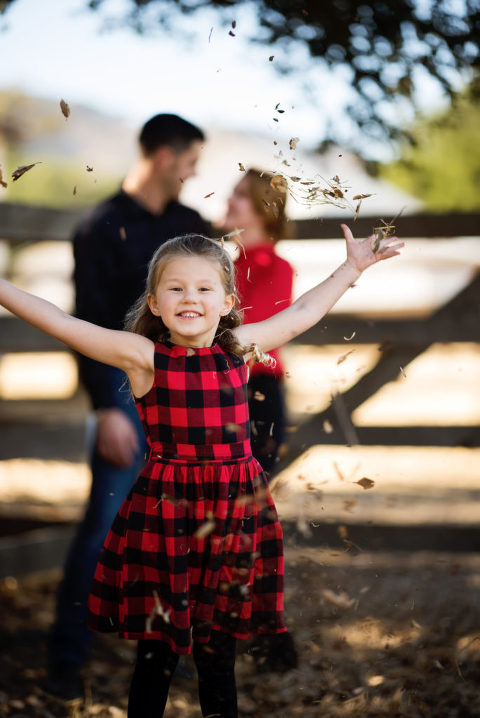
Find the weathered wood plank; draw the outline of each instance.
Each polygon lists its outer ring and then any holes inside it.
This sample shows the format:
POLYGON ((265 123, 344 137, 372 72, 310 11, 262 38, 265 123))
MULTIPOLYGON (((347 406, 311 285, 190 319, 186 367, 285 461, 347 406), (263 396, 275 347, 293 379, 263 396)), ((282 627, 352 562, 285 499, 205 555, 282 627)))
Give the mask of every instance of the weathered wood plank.
MULTIPOLYGON (((0 203, 0 238, 15 242, 32 242, 44 240, 70 240, 74 228, 81 218, 88 210, 57 209, 10 203, 0 203)), ((412 215, 403 215, 396 221, 397 233, 403 237, 442 238, 449 238, 457 236, 480 236, 480 213, 451 213, 443 215, 420 213, 412 215)), ((292 222, 291 236, 304 239, 323 239, 339 237, 339 225, 347 219, 344 214, 336 217, 305 219, 292 222)), ((379 216, 359 216, 355 223, 357 236, 368 236, 372 231, 372 227, 379 225, 379 216)), ((392 219, 387 216, 385 220, 392 219)))
POLYGON ((0 203, 0 238, 14 242, 34 242, 46 240, 70 240, 73 229, 85 213, 85 211, 52 208, 10 203, 0 203))
MULTIPOLYGON (((432 446, 453 447, 460 446, 471 448, 480 447, 480 427, 470 426, 379 426, 361 427, 355 426, 355 432, 359 445, 378 446, 432 446)), ((317 445, 345 445, 344 433, 339 426, 333 427, 332 433, 326 433, 324 426, 325 419, 331 420, 331 414, 326 411, 315 416, 314 420, 302 425, 296 432, 289 434, 288 444, 292 452, 302 452, 310 446, 317 445)))
POLYGON ((74 422, 41 422, 35 420, 16 423, 1 424, 0 461, 17 458, 31 458, 49 460, 60 460, 74 462, 85 462, 87 458, 87 442, 86 425, 84 421, 74 422))

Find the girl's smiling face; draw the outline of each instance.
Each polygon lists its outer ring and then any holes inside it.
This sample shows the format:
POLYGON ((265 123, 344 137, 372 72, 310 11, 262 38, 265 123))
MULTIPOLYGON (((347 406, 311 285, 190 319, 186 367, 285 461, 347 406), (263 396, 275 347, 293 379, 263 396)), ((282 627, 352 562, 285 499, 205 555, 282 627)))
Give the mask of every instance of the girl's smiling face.
POLYGON ((220 318, 229 314, 234 305, 234 296, 226 294, 219 269, 216 263, 202 257, 191 257, 171 258, 161 272, 155 293, 148 295, 148 303, 152 314, 160 317, 169 330, 171 341, 182 346, 201 347, 211 346, 213 342, 220 318))

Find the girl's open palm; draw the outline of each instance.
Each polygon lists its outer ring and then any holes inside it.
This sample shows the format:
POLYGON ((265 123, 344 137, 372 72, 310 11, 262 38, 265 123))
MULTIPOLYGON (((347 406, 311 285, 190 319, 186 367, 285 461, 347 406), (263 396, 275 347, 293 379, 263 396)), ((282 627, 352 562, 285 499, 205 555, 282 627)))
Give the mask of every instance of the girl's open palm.
POLYGON ((399 255, 399 249, 404 246, 404 242, 399 242, 397 236, 389 237, 379 240, 377 251, 374 251, 377 240, 375 236, 373 235, 363 240, 356 240, 353 235, 348 225, 342 224, 341 227, 344 233, 347 247, 347 261, 352 267, 361 272, 373 264, 382 260, 399 255))

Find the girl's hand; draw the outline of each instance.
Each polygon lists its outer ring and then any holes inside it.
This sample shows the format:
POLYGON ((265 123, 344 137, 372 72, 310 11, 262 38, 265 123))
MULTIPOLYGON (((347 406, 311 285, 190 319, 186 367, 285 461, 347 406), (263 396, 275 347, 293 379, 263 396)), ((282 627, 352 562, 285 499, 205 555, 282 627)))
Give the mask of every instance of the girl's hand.
POLYGON ((347 257, 346 264, 351 265, 357 272, 362 272, 368 267, 377 262, 400 254, 399 249, 404 246, 404 242, 399 242, 397 237, 393 236, 380 240, 376 253, 374 250, 377 241, 374 235, 371 236, 364 240, 355 240, 351 231, 347 225, 343 224, 341 226, 344 233, 347 247, 347 257))

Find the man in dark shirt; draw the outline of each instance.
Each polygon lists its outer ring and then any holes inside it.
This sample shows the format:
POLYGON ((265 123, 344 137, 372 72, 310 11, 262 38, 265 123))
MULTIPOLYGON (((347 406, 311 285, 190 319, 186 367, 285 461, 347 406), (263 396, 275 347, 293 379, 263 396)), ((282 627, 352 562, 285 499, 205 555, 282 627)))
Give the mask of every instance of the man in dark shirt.
MULTIPOLYGON (((121 329, 126 312, 143 291, 149 260, 158 246, 172 237, 192 232, 211 235, 211 228, 197 212, 179 203, 178 199, 183 183, 194 175, 204 136, 201 130, 176 115, 155 115, 143 126, 139 137, 140 157, 125 179, 120 192, 99 205, 78 228, 74 236, 76 311, 78 317, 112 329, 121 329)), ((63 581, 58 592, 56 620, 49 637, 49 671, 45 686, 47 690, 66 699, 81 697, 83 693, 81 669, 87 658, 92 636, 86 625, 88 596, 98 557, 113 519, 145 461, 147 447, 145 437, 123 373, 117 369, 79 356, 80 377, 91 399, 96 415, 96 434, 91 459, 92 485, 87 511, 69 551, 63 581)))

